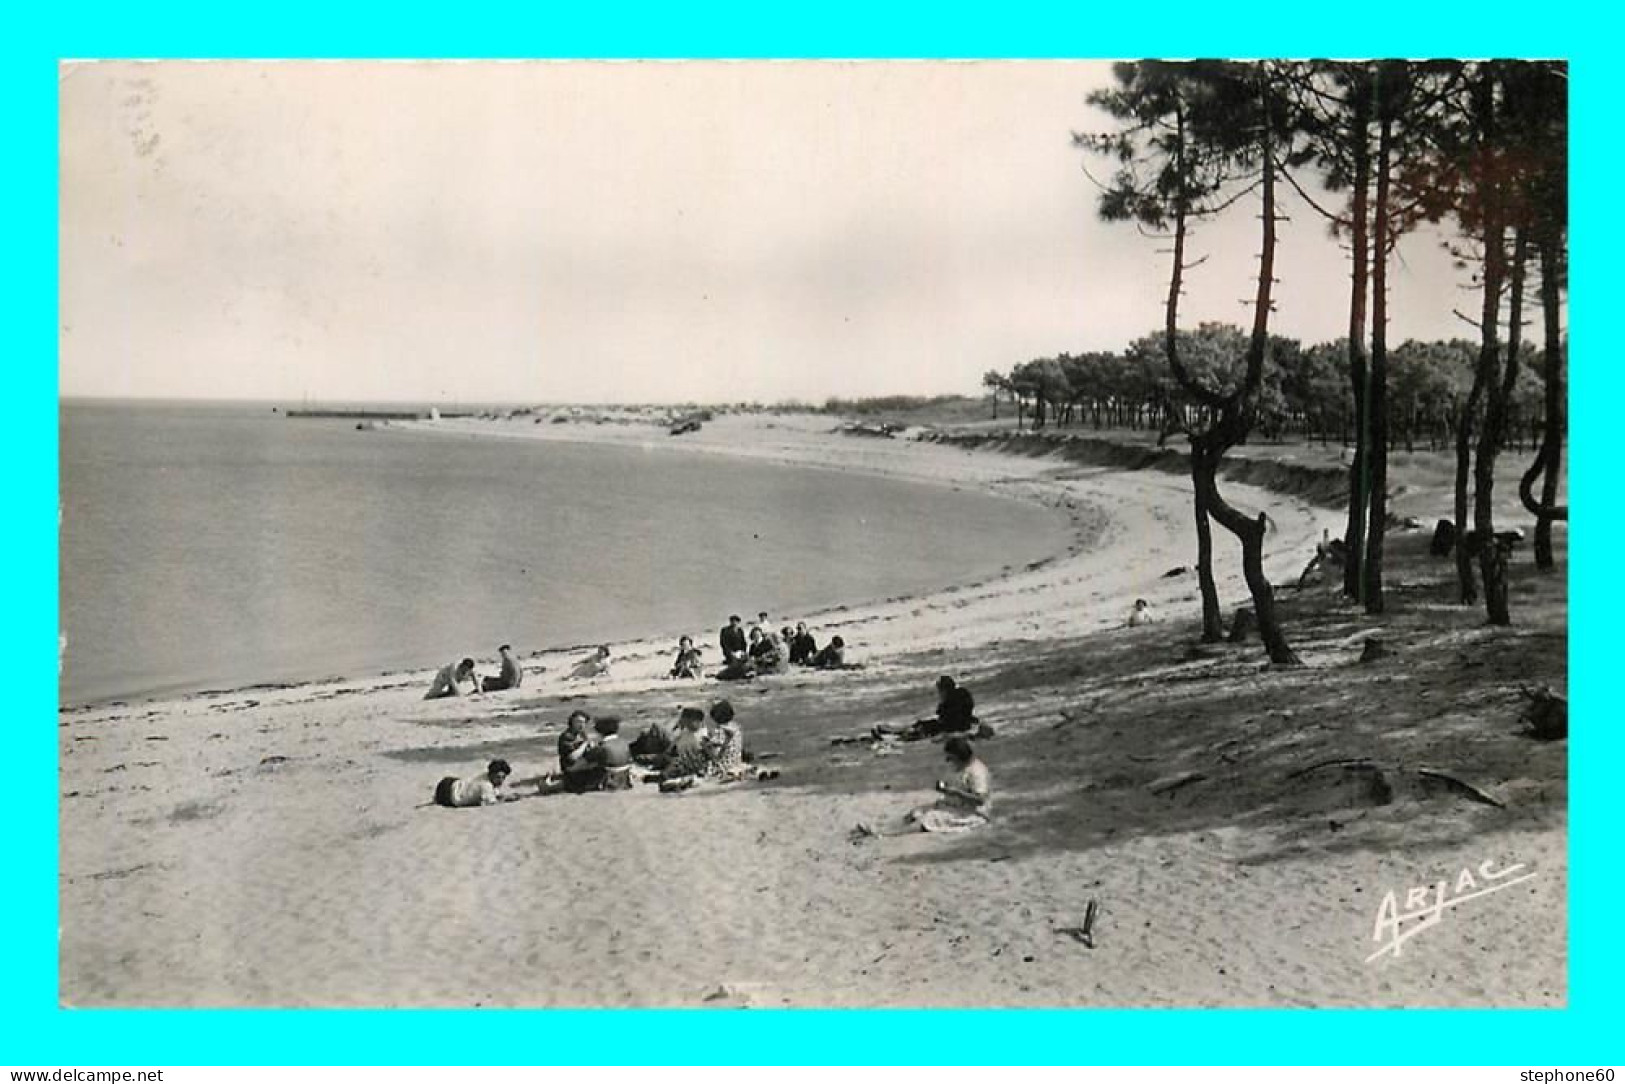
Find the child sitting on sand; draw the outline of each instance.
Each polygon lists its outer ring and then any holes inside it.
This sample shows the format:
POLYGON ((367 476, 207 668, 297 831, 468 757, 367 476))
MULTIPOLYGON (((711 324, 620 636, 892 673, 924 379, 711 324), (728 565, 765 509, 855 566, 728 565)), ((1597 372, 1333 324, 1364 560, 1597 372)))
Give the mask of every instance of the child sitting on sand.
POLYGON ((953 768, 952 774, 934 784, 940 796, 935 804, 911 810, 897 827, 874 827, 861 823, 854 828, 854 839, 899 835, 919 831, 934 833, 957 833, 989 824, 991 809, 991 783, 989 770, 978 757, 967 739, 957 736, 948 739, 944 746, 944 756, 953 768))
POLYGON ((455 777, 445 777, 438 783, 434 797, 434 804, 448 808, 459 808, 492 805, 505 801, 516 800, 519 796, 500 790, 511 773, 511 768, 507 761, 499 758, 491 761, 484 776, 472 777, 466 780, 455 777))
POLYGON ((472 658, 464 658, 460 662, 446 665, 437 672, 428 691, 424 696, 424 700, 458 696, 463 695, 460 685, 466 681, 471 683, 470 693, 480 692, 480 682, 475 672, 475 664, 472 658))
POLYGON ((691 636, 681 636, 674 664, 668 676, 678 679, 699 679, 703 677, 700 652, 694 645, 691 636))
POLYGON ((1135 600, 1133 607, 1126 621, 1127 627, 1135 627, 1156 622, 1157 618, 1149 603, 1146 599, 1140 598, 1135 600))

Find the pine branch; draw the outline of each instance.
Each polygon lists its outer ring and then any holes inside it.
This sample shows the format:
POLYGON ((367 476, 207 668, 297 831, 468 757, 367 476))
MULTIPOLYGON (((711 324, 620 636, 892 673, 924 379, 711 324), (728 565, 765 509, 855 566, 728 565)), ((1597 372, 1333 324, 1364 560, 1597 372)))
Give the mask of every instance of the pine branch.
POLYGON ((1352 218, 1339 215, 1324 208, 1308 194, 1296 180, 1291 171, 1282 169, 1280 173, 1299 196, 1316 211, 1325 218, 1337 224, 1352 227, 1352 218))

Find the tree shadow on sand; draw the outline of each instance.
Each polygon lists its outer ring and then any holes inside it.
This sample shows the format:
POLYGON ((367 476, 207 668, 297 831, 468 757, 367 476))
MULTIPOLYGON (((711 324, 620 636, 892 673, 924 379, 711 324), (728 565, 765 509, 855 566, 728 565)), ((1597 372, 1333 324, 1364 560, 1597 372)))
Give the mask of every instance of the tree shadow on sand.
MULTIPOLYGON (((1282 607, 1306 667, 1271 668, 1257 644, 1193 647, 1191 624, 1101 632, 1064 643, 994 645, 964 674, 997 738, 976 744, 994 774, 995 823, 893 859, 902 865, 999 860, 1117 845, 1141 837, 1242 829, 1247 846, 1226 856, 1250 864, 1314 851, 1415 849, 1460 842, 1479 833, 1547 826, 1567 815, 1566 743, 1533 742, 1520 728, 1521 684, 1566 685, 1566 607, 1563 576, 1514 570, 1523 623, 1507 629, 1486 626, 1480 609, 1452 604, 1456 589, 1447 562, 1428 563, 1419 543, 1396 545, 1388 614, 1374 618, 1322 589, 1283 593, 1282 607), (1360 662, 1365 639, 1378 636, 1390 653, 1372 662, 1360 662)), ((793 786, 848 795, 926 790, 945 767, 937 744, 911 742, 900 755, 877 757, 860 746, 818 750, 798 741, 793 786)), ((844 706, 924 708, 922 690, 826 690, 823 701, 839 716, 844 706)), ((902 812, 900 792, 883 795, 902 812)))

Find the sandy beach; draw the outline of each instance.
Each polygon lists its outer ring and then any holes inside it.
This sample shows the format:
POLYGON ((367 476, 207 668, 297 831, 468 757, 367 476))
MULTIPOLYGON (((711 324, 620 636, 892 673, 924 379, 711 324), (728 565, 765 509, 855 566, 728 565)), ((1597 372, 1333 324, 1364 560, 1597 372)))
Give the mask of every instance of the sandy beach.
MULTIPOLYGON (((711 665, 727 608, 613 647, 610 678, 568 682, 569 654, 530 656, 524 689, 455 700, 421 700, 439 658, 409 672, 64 711, 60 717, 60 1001, 69 1006, 1561 1006, 1567 1002, 1567 742, 1535 743, 1519 733, 1520 684, 1566 686, 1566 531, 1556 573, 1537 575, 1526 550, 1513 558, 1513 628, 1487 628, 1481 609, 1453 605, 1453 565, 1427 557, 1427 530, 1397 530, 1389 540, 1390 613, 1373 619, 1325 586, 1279 592, 1302 668, 1269 668, 1257 643, 1194 649, 1195 577, 1166 574, 1194 563, 1189 478, 1175 471, 1104 466, 1063 446, 971 447, 956 442, 842 435, 828 416, 727 415, 677 439, 652 424, 536 424, 532 418, 458 419, 417 426, 465 438, 615 442, 877 474, 1040 501, 1071 520, 1067 551, 928 596, 865 601, 820 614, 772 614, 845 639, 856 671, 799 672, 738 684, 665 680, 678 633, 707 645, 711 665), (621 715, 626 731, 729 697, 757 756, 780 777, 663 795, 646 785, 624 793, 537 797, 476 811, 425 806, 440 776, 473 774, 500 755, 525 779, 554 768, 554 742, 572 706, 621 715), (996 737, 981 744, 998 804, 991 826, 958 836, 917 835, 853 843, 851 826, 930 801, 942 750, 927 741, 879 751, 830 739, 930 714, 940 673, 968 684, 996 737), (1370 958, 1382 899, 1446 881, 1455 897, 1520 863, 1529 880, 1446 909, 1395 957, 1370 958), (1163 620, 1142 628, 1121 627, 1135 597, 1150 599, 1163 620), (1358 662, 1371 634, 1393 651, 1373 665, 1358 662), (1095 901, 1094 947, 1072 936, 1095 901)), ((1292 585, 1323 532, 1342 533, 1336 505, 1230 481, 1224 490, 1238 506, 1270 512, 1269 574, 1292 585)), ((1400 456, 1393 473, 1394 513, 1431 523, 1448 512, 1439 458, 1400 456)), ((1225 612, 1246 601, 1236 545, 1215 529, 1225 612)))

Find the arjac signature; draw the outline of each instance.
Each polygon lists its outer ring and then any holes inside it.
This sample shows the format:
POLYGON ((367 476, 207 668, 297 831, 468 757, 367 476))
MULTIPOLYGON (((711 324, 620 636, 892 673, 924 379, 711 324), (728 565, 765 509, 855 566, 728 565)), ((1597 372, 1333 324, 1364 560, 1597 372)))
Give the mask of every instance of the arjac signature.
POLYGON ((1485 860, 1475 869, 1464 867, 1454 881, 1442 879, 1430 885, 1412 887, 1406 892, 1402 910, 1396 890, 1389 890, 1379 904, 1372 940, 1380 946, 1365 959, 1369 964, 1386 954, 1398 959, 1409 939, 1440 922, 1446 909, 1529 880, 1537 875, 1533 870, 1520 874, 1526 867, 1522 862, 1498 870, 1493 860, 1485 860))

